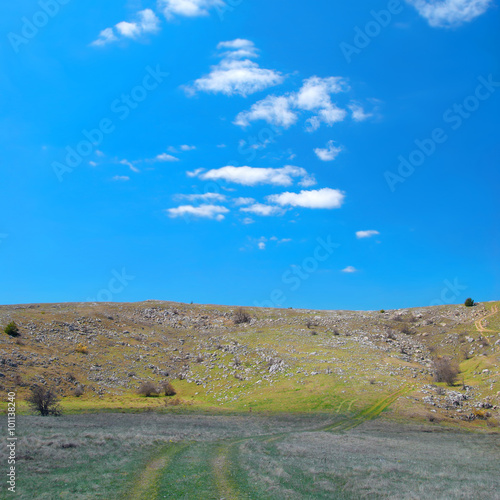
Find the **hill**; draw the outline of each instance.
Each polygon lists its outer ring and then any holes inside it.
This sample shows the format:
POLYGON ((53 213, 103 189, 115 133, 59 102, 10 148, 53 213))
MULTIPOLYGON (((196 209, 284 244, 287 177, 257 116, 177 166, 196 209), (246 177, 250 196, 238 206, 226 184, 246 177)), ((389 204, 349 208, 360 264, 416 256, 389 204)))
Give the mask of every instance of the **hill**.
POLYGON ((379 312, 329 311, 245 308, 250 318, 238 318, 238 308, 153 301, 132 304, 116 303, 43 304, 0 306, 0 390, 4 393, 14 389, 22 400, 32 384, 44 384, 55 388, 63 398, 63 406, 68 411, 164 409, 168 406, 188 411, 247 412, 350 412, 358 418, 372 418, 385 410, 394 418, 451 422, 464 426, 498 426, 500 411, 499 357, 500 352, 500 316, 497 303, 486 303, 467 308, 462 305, 441 306, 379 312), (433 382, 434 361, 444 356, 460 365, 460 374, 455 387, 433 382), (143 398, 135 393, 142 382, 151 381, 158 385, 167 380, 172 382, 177 392, 177 398, 143 398), (21 337, 12 338, 3 333, 3 328, 12 321, 19 326, 21 337), (78 399, 74 394, 75 387, 84 387, 84 395, 78 399))

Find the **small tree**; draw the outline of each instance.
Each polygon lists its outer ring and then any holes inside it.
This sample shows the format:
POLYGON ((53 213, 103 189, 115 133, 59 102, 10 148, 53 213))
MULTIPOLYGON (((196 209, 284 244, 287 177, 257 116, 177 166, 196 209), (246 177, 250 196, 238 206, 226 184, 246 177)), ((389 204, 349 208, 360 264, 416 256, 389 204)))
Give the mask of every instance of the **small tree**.
POLYGON ((55 392, 51 389, 36 385, 31 388, 31 394, 28 396, 27 401, 31 409, 43 416, 58 416, 62 414, 62 410, 59 405, 59 399, 55 392))
POLYGON ((138 394, 146 397, 157 396, 159 393, 158 389, 153 383, 148 381, 141 384, 140 388, 138 390, 138 394))
POLYGON ((434 371, 434 380, 437 382, 445 382, 447 385, 452 386, 454 385, 458 377, 459 373, 459 369, 457 364, 453 362, 450 358, 446 357, 435 358, 433 365, 434 371))
POLYGON ((251 317, 249 313, 244 309, 240 307, 236 311, 234 317, 234 322, 236 325, 241 324, 248 323, 251 321, 251 317))
POLYGON ((162 387, 162 389, 164 392, 165 396, 169 396, 168 397, 176 395, 176 392, 174 388, 171 383, 167 382, 165 382, 162 387))
POLYGON ((12 337, 19 337, 20 335, 19 329, 15 322, 11 322, 5 327, 4 332, 8 335, 12 337))
POLYGON ((471 307, 475 306, 475 303, 473 299, 471 298, 467 298, 464 303, 465 306, 467 307, 471 307))

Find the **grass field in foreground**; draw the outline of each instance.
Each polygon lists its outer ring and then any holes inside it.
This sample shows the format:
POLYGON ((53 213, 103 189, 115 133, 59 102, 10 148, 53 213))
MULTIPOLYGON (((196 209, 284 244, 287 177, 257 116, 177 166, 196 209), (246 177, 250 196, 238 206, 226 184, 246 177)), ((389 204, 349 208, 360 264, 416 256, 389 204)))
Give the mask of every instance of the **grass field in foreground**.
MULTIPOLYGON (((353 415, 337 414, 294 415, 269 417, 259 416, 161 415, 155 413, 125 414, 68 415, 58 418, 19 416, 18 477, 17 498, 24 499, 163 499, 342 499, 375 498, 498 499, 500 489, 500 435, 471 433, 434 426, 401 425, 383 420, 370 420, 375 415, 366 410, 355 422, 353 415), (353 421, 359 425, 351 429, 353 421)), ((0 498, 8 498, 3 489, 0 498)))

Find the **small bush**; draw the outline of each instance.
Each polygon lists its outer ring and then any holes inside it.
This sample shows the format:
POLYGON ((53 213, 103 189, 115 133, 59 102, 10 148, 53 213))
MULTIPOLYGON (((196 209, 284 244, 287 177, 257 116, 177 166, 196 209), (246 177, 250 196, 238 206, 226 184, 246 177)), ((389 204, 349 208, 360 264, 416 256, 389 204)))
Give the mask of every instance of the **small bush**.
POLYGON ((317 331, 313 331, 312 330, 311 335, 315 336, 319 334, 318 333, 317 331))
POLYGON ((454 385, 458 377, 459 371, 457 364, 453 362, 450 358, 443 357, 435 359, 433 364, 434 372, 434 380, 437 382, 443 382, 450 386, 454 385))
POLYGON ((382 314, 386 312, 383 308, 382 310, 381 308, 380 313, 382 313, 382 314))
POLYGON ((333 335, 338 336, 340 336, 340 333, 338 329, 336 328, 334 328, 333 333, 333 335))
POLYGON ((142 383, 138 390, 138 394, 147 397, 157 396, 159 393, 158 388, 151 382, 145 382, 143 383, 142 383))
POLYGON ((467 298, 464 303, 465 306, 468 307, 472 307, 476 305, 473 299, 471 298, 467 298))
POLYGON ((175 396, 176 394, 176 392, 174 388, 171 383, 167 382, 163 384, 162 388, 164 392, 164 395, 168 397, 175 396))
POLYGON ((8 335, 12 337, 19 337, 20 335, 19 329, 15 322, 11 322, 5 327, 4 332, 8 335))
POLYGON ((240 307, 236 311, 234 315, 234 322, 236 325, 248 323, 251 321, 251 317, 249 313, 244 309, 240 307))
POLYGON ((43 416, 61 416, 62 411, 59 405, 59 399, 55 392, 51 389, 36 385, 31 388, 31 393, 26 400, 31 409, 43 416))
POLYGON ((79 343, 76 348, 75 351, 78 353, 84 354, 88 354, 88 347, 81 343, 79 343))

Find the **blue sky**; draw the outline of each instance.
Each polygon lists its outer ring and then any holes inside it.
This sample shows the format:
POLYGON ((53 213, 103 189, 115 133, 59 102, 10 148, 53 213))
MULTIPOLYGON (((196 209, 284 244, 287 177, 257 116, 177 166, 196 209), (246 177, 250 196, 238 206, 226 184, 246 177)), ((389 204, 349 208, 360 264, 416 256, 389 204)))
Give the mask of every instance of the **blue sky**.
POLYGON ((2 210, 0 220, 0 304, 97 300, 128 301, 158 299, 200 303, 329 309, 379 309, 463 302, 469 295, 480 301, 500 298, 498 215, 500 76, 499 8, 496 1, 479 0, 348 2, 331 1, 195 0, 21 1, 2 7, 1 26, 0 114, 2 210))

